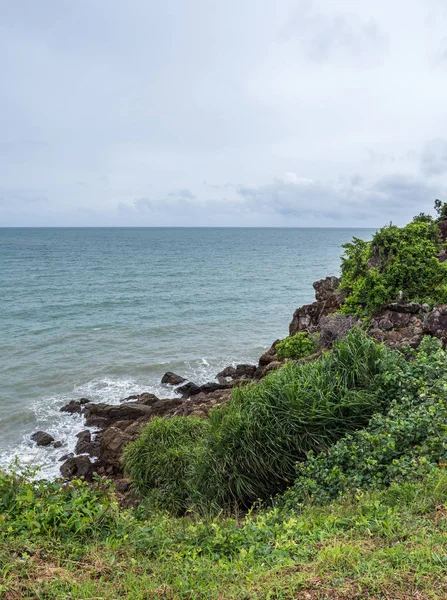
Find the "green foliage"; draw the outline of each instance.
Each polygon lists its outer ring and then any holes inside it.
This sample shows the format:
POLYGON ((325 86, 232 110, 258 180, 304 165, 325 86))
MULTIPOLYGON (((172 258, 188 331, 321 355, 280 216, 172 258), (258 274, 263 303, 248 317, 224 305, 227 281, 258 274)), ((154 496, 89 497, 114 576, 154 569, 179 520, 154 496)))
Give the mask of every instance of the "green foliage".
POLYGON ((447 353, 441 349, 439 341, 425 337, 418 352, 413 352, 413 361, 396 364, 394 369, 387 374, 383 382, 383 393, 393 398, 389 410, 383 414, 377 413, 366 428, 346 436, 324 453, 308 455, 307 461, 297 465, 297 479, 293 488, 286 493, 287 502, 289 506, 305 503, 310 497, 323 502, 337 496, 347 489, 357 489, 370 486, 381 487, 396 481, 402 481, 424 475, 439 464, 446 466, 447 456, 447 353))
POLYGON ((200 497, 194 501, 206 504, 213 503, 221 507, 235 503, 246 506, 259 499, 266 499, 290 485, 295 477, 295 463, 303 459, 310 450, 317 452, 328 448, 347 432, 366 426, 371 415, 384 405, 384 400, 380 393, 381 377, 400 356, 370 339, 360 329, 353 329, 346 338, 334 344, 334 349, 314 362, 290 364, 271 374, 259 383, 234 390, 231 401, 211 412, 209 431, 196 464, 191 486, 200 497))
POLYGON ((447 264, 438 262, 437 255, 441 249, 437 223, 421 214, 413 222, 402 228, 390 225, 379 230, 369 243, 354 237, 352 242, 344 245, 345 253, 342 259, 342 273, 341 288, 350 292, 341 311, 360 316, 370 315, 382 308, 388 303, 397 299, 400 294, 404 300, 437 303, 447 301, 447 264))
POLYGON ((140 494, 148 499, 151 504, 163 509, 169 510, 173 514, 182 514, 186 509, 188 504, 190 471, 198 456, 200 445, 209 428, 209 422, 203 419, 192 417, 174 417, 170 418, 156 418, 147 425, 137 440, 127 445, 124 454, 124 464, 126 473, 131 477, 136 488, 140 494))
POLYGON ((316 351, 318 346, 318 340, 317 336, 310 336, 308 332, 299 332, 291 337, 286 338, 276 345, 276 352, 279 359, 298 359, 310 355, 316 351))
POLYGON ((44 480, 34 480, 36 472, 27 468, 20 468, 17 464, 15 469, 11 472, 0 471, 0 535, 7 535, 17 537, 23 536, 48 535, 64 539, 68 537, 78 540, 88 539, 92 535, 106 535, 116 527, 118 516, 118 505, 108 483, 98 480, 94 487, 82 480, 76 479, 68 483, 58 480, 52 482, 44 480))

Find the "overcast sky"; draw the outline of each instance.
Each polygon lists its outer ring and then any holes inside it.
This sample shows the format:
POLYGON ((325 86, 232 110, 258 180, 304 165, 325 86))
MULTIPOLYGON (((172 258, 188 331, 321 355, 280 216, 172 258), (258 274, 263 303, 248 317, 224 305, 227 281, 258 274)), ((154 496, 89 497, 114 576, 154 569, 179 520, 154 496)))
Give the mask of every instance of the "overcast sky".
POLYGON ((447 1, 439 0, 0 0, 0 226, 130 226, 379 226, 391 220, 402 224, 419 211, 430 211, 435 198, 447 198, 447 1))

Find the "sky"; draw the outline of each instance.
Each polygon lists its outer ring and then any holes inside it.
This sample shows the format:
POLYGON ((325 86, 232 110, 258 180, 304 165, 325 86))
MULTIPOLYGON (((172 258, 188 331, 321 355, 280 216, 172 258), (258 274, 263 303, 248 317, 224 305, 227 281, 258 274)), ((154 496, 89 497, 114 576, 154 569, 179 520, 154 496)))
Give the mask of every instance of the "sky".
POLYGON ((403 224, 420 212, 432 212, 434 198, 447 199, 447 1, 439 0, 104 0, 0 0, 0 226, 173 226, 378 227, 390 222, 403 224))

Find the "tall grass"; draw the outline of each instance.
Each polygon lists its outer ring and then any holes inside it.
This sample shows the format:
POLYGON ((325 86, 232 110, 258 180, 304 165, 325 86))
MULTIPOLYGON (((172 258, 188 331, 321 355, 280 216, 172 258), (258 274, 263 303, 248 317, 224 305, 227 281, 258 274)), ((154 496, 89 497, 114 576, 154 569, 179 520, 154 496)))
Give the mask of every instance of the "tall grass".
POLYGON ((365 426, 373 413, 381 408, 383 401, 380 391, 380 376, 396 358, 394 353, 371 339, 357 329, 335 345, 333 351, 325 354, 315 362, 288 364, 259 383, 233 390, 232 401, 210 413, 210 428, 195 464, 192 487, 199 494, 199 503, 221 506, 236 504, 247 506, 258 499, 266 499, 293 484, 296 462, 304 459, 309 451, 319 452, 326 449, 348 432, 365 426))
POLYGON ((137 440, 131 443, 126 447, 123 459, 125 471, 132 479, 135 487, 140 494, 148 499, 150 504, 174 514, 182 514, 188 506, 190 493, 189 482, 192 465, 197 461, 199 447, 209 428, 208 421, 195 417, 172 417, 170 418, 156 418, 147 425, 137 440))

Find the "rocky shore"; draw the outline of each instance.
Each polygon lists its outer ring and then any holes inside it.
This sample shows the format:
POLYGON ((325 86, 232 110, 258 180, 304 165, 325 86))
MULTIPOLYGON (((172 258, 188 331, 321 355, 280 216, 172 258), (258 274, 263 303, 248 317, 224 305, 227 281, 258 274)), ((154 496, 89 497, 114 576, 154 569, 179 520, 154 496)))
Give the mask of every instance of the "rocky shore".
MULTIPOLYGON (((268 351, 261 356, 257 365, 242 364, 228 366, 217 374, 214 381, 200 386, 170 371, 163 376, 162 383, 173 386, 179 397, 163 399, 146 392, 124 398, 119 405, 95 404, 84 398, 71 401, 60 410, 83 418, 85 427, 95 429, 94 433, 89 429, 80 430, 74 454, 61 457, 61 473, 63 478, 83 477, 90 481, 95 473, 114 479, 119 491, 126 492, 131 485, 122 472, 121 458, 124 447, 138 436, 145 424, 155 417, 186 416, 194 415, 205 418, 213 407, 228 400, 234 387, 257 381, 285 363, 277 357, 276 346, 280 340, 276 340, 268 351)), ((426 304, 393 302, 369 321, 369 333, 376 339, 396 348, 407 346, 417 347, 423 336, 429 334, 447 342, 447 304, 431 307, 426 304)), ((345 300, 345 293, 339 290, 340 280, 336 277, 329 277, 314 283, 316 301, 296 309, 289 327, 289 335, 292 336, 299 332, 318 333, 320 342, 319 352, 329 348, 334 341, 342 337, 354 326, 361 323, 355 318, 337 312, 345 300)), ((52 445, 58 447, 53 438, 44 432, 38 432, 31 438, 39 445, 52 445)))

